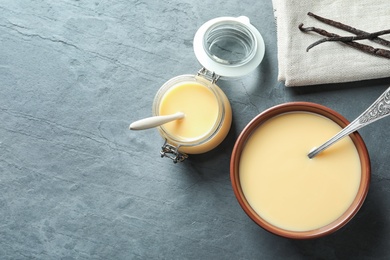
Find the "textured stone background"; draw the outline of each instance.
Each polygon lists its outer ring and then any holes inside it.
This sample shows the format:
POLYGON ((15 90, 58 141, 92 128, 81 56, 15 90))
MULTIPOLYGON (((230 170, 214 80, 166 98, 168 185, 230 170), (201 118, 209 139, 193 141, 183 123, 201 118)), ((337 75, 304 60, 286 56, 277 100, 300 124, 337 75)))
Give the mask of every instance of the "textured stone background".
POLYGON ((346 227, 332 235, 318 240, 296 241, 277 237, 261 229, 246 216, 235 199, 229 179, 229 159, 236 137, 248 122, 261 111, 274 105, 295 100, 316 102, 331 107, 352 121, 390 85, 389 79, 344 84, 287 89, 277 80, 276 35, 271 0, 209 1, 171 0, 151 1, 97 0, 93 1, 63 0, 0 0, 0 259, 325 259, 388 259, 390 255, 390 177, 388 125, 390 119, 385 119, 360 131, 371 154, 373 175, 370 193, 360 212, 346 227), (187 162, 175 165, 170 160, 159 158, 159 148, 163 141, 155 130, 131 132, 127 129, 130 122, 150 115, 153 97, 160 86, 170 78, 183 74, 194 74, 200 68, 192 49, 192 40, 197 28, 210 19, 221 16, 236 16, 247 15, 265 38, 266 52, 263 62, 255 72, 239 80, 218 82, 232 104, 234 120, 231 131, 221 146, 209 153, 191 157, 187 162))

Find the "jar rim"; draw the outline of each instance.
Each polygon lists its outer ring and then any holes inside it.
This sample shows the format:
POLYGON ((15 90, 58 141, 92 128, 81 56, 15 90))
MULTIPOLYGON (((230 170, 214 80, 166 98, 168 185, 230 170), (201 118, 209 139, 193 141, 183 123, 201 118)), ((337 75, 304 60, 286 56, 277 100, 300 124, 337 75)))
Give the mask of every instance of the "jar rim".
MULTIPOLYGON (((255 70, 255 68, 262 62, 265 52, 265 46, 263 38, 259 31, 251 24, 249 18, 245 16, 238 17, 220 17, 212 19, 203 24, 197 31, 194 37, 193 43, 193 47, 195 55, 200 64, 208 70, 214 72, 221 77, 226 78, 235 78, 243 76, 255 70), (222 59, 213 56, 213 52, 209 53, 207 46, 207 40, 212 38, 216 39, 214 33, 216 33, 222 40, 226 39, 226 46, 230 49, 229 39, 231 39, 241 47, 251 49, 247 54, 238 59, 231 62, 222 55, 222 59)), ((214 41, 218 42, 219 40, 214 41)))
POLYGON ((239 66, 247 63, 252 60, 257 50, 257 39, 251 30, 243 23, 235 21, 219 21, 211 26, 207 29, 203 38, 203 48, 207 55, 213 60, 218 63, 230 66, 239 66))

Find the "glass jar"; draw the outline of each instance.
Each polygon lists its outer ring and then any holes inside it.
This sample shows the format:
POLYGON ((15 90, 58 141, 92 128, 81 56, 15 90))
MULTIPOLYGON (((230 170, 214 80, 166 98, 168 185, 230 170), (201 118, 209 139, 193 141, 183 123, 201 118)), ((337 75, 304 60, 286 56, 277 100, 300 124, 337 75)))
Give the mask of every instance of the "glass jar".
POLYGON ((158 127, 159 133, 166 140, 160 153, 162 157, 169 157, 175 162, 182 161, 187 158, 187 154, 197 154, 209 151, 221 143, 228 133, 231 125, 232 117, 231 107, 228 99, 224 93, 216 84, 217 80, 222 77, 226 79, 240 77, 247 74, 255 69, 263 59, 265 51, 264 41, 261 35, 245 16, 239 17, 221 17, 210 20, 201 26, 195 34, 193 45, 195 54, 198 60, 203 67, 196 75, 183 75, 172 78, 160 88, 155 97, 152 110, 154 116, 173 114, 177 112, 183 112, 185 117, 158 127))
POLYGON ((197 75, 183 75, 173 78, 167 82, 160 88, 155 97, 153 104, 153 116, 164 115, 179 111, 185 113, 185 118, 171 122, 158 127, 159 133, 166 140, 161 151, 161 156, 165 156, 170 158, 175 162, 181 161, 187 158, 187 154, 198 154, 207 152, 213 149, 221 143, 229 132, 232 120, 232 113, 230 103, 223 91, 213 82, 202 77, 201 72, 197 75))

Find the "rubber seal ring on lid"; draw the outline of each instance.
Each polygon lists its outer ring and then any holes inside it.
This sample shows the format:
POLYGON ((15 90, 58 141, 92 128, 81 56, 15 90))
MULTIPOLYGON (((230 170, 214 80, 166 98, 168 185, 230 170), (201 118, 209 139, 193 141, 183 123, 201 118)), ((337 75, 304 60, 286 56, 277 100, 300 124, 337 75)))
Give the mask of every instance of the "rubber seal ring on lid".
POLYGON ((194 51, 197 58, 202 66, 220 76, 225 77, 238 77, 246 75, 255 69, 260 63, 264 57, 265 47, 263 39, 261 35, 255 27, 251 25, 248 17, 242 16, 240 17, 224 17, 216 18, 207 22, 200 27, 196 33, 194 39, 194 51))

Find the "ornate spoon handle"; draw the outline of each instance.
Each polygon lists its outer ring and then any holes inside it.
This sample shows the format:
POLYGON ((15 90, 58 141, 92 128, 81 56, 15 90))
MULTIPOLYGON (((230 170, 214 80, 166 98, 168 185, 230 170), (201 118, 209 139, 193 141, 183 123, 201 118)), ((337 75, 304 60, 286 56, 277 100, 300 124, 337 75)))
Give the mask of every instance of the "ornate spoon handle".
POLYGON ((322 151, 324 150, 334 143, 338 141, 344 137, 352 133, 365 126, 385 117, 390 114, 390 86, 371 106, 358 117, 338 133, 323 144, 317 148, 313 148, 309 153, 307 157, 312 158, 322 151))

